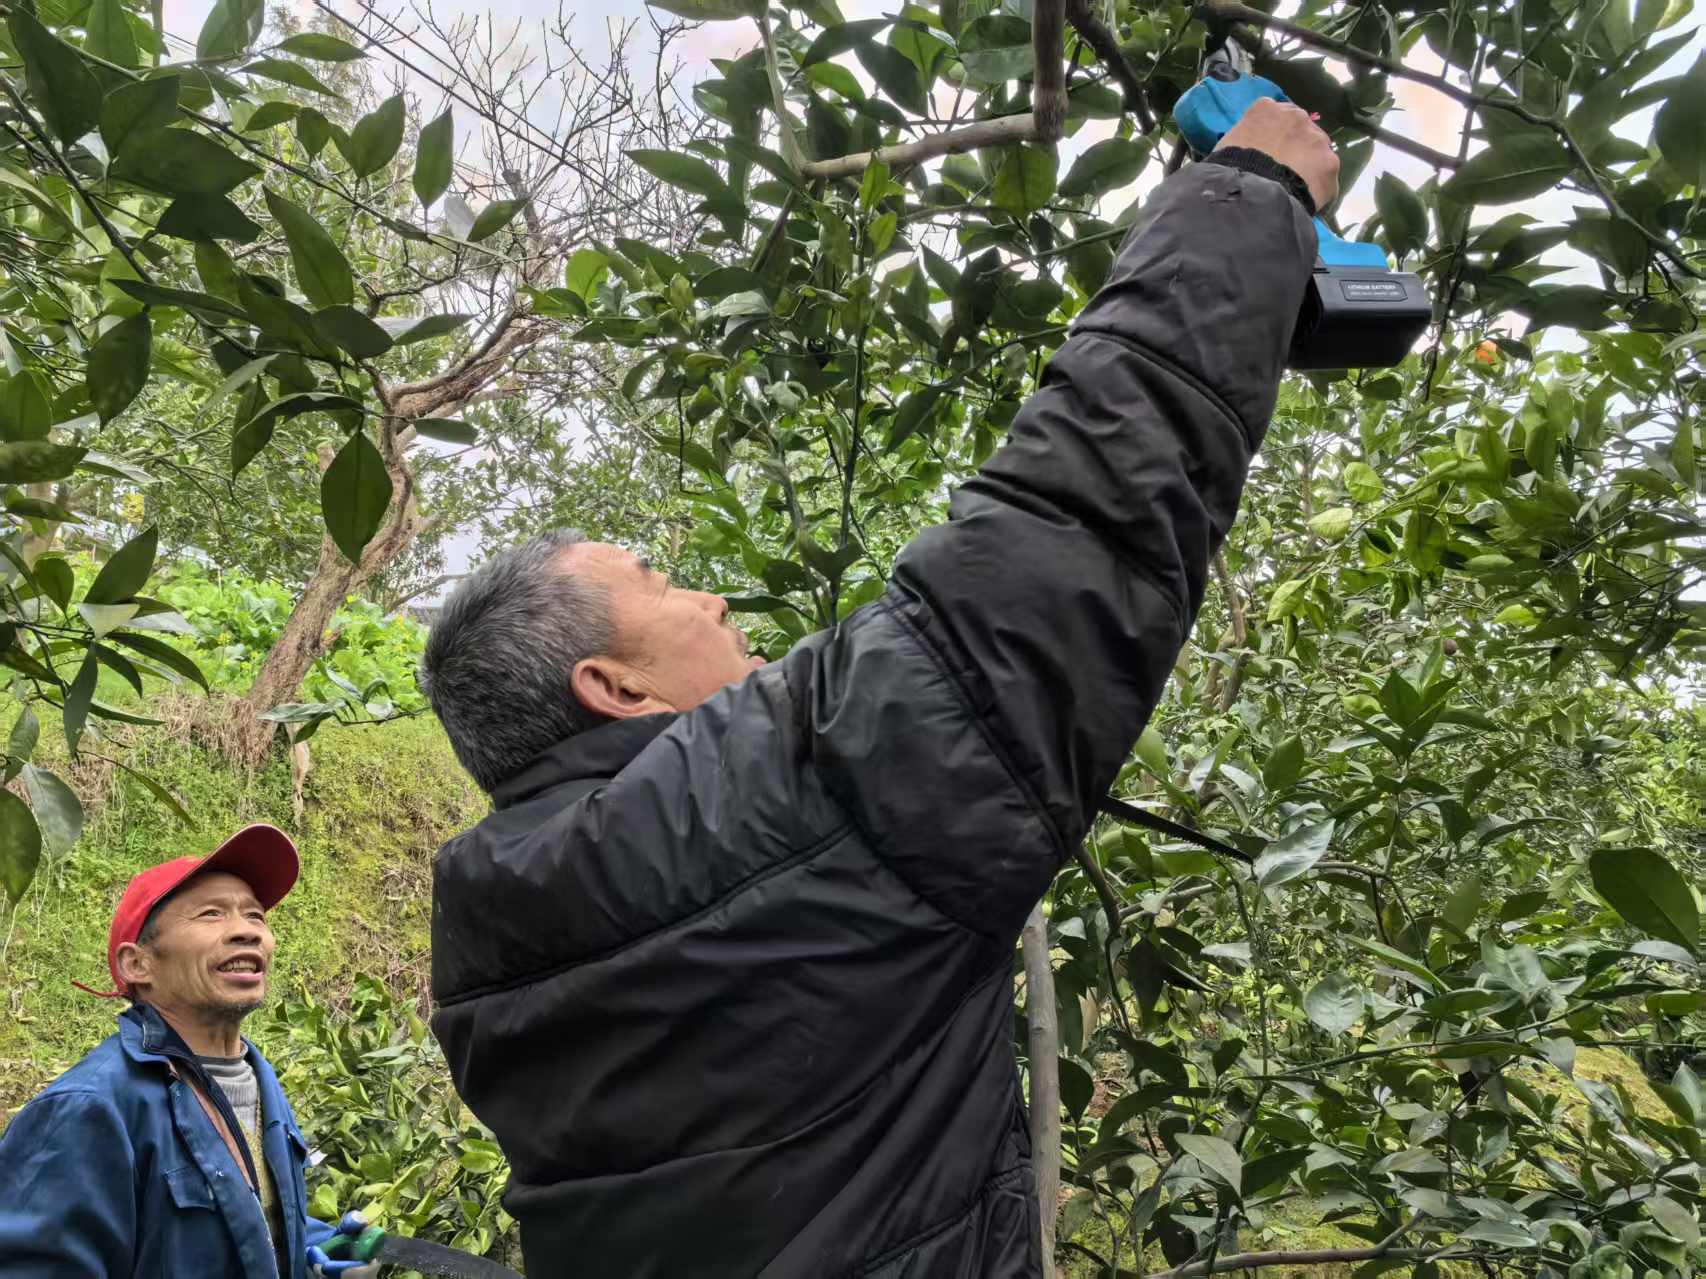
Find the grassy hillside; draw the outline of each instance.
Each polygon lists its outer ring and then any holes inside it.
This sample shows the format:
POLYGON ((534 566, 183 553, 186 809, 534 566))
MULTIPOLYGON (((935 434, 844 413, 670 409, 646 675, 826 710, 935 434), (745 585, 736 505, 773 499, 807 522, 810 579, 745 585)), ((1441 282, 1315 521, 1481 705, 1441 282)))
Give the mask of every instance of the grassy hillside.
POLYGON ((73 781, 92 816, 78 847, 43 870, 7 923, 0 949, 0 989, 7 1015, 0 1018, 0 1115, 7 1117, 34 1091, 109 1033, 120 1004, 76 992, 72 978, 104 988, 106 928, 118 896, 130 875, 170 857, 207 851, 233 830, 253 820, 274 823, 296 838, 303 861, 302 879, 270 920, 279 942, 274 999, 300 987, 337 1003, 361 973, 384 979, 398 993, 425 995, 431 856, 441 841, 485 812, 485 801, 457 765, 437 722, 428 715, 379 726, 325 730, 314 738, 300 825, 293 816, 292 783, 286 754, 281 748, 252 779, 227 766, 191 727, 207 703, 172 698, 153 702, 150 712, 168 720, 166 728, 137 730, 131 762, 178 794, 194 823, 188 828, 138 784, 101 765, 65 766, 59 725, 43 716, 43 760, 73 781))

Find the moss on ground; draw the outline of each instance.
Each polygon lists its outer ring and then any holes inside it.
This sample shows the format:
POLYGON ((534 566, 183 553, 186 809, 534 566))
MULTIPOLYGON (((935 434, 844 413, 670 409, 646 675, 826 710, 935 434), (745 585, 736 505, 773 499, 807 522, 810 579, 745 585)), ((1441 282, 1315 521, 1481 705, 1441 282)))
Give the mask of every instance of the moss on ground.
POLYGON ((6 1016, 0 1016, 0 1124, 32 1094, 110 1032, 119 1004, 79 993, 68 984, 74 979, 105 988, 106 928, 123 885, 139 870, 176 856, 204 853, 244 823, 267 821, 293 834, 303 861, 297 889, 271 914, 279 945, 272 997, 300 984, 335 1001, 360 972, 380 977, 403 992, 424 997, 427 974, 431 858, 440 842, 484 813, 486 802, 459 767, 437 722, 426 716, 380 726, 323 730, 313 739, 302 821, 294 819, 288 754, 277 746, 253 777, 229 765, 191 730, 197 707, 165 700, 150 707, 168 726, 137 732, 128 761, 178 794, 193 821, 187 829, 138 783, 100 764, 67 768, 59 725, 44 718, 38 761, 70 779, 93 814, 76 849, 42 868, 24 901, 0 923, 0 989, 6 1016))

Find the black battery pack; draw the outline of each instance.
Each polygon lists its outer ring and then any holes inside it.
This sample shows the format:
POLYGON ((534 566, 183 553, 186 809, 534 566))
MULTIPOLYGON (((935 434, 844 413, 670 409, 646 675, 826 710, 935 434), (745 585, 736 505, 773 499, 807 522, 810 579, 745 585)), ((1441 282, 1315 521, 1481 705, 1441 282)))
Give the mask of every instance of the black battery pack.
POLYGON ((1287 367, 1297 370, 1333 370, 1395 366, 1403 360, 1432 318, 1432 302, 1420 279, 1414 274, 1367 266, 1328 266, 1317 260, 1293 339, 1287 367))

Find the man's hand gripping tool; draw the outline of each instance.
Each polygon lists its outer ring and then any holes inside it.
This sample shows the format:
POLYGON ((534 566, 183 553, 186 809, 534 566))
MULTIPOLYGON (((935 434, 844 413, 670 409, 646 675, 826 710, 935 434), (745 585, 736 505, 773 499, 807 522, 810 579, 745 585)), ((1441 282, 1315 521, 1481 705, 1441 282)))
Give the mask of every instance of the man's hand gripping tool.
MULTIPOLYGON (((1379 244, 1343 240, 1317 216, 1318 254, 1292 344, 1287 366, 1301 371, 1394 366, 1404 358, 1431 318, 1433 304, 1417 275, 1392 270, 1379 244)), ((1250 71, 1247 54, 1227 37, 1209 52, 1203 63, 1203 78, 1180 98, 1172 113, 1186 143, 1197 156, 1207 155, 1257 99, 1289 100, 1277 84, 1250 71)))

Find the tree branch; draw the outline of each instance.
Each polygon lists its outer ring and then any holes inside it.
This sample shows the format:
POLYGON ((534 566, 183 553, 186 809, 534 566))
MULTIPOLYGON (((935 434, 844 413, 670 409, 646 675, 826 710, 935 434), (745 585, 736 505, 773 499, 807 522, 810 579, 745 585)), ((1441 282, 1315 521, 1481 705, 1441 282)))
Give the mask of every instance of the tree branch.
POLYGON ((1060 1176, 1061 1123, 1060 1118, 1058 1009, 1047 934, 1047 921, 1039 904, 1032 910, 1020 937, 1025 970, 1030 1090, 1029 1116, 1032 1157, 1042 1228, 1043 1274, 1054 1277, 1055 1229, 1060 1176))
POLYGON ((944 156, 988 147, 1036 141, 1038 134, 1034 117, 1028 112, 982 121, 927 136, 915 141, 808 163, 800 169, 806 179, 837 179, 859 175, 873 163, 880 162, 892 168, 914 165, 944 156))
POLYGON ((1147 134, 1155 129, 1156 121, 1148 105, 1143 83, 1120 47, 1117 36, 1095 13, 1089 0, 1066 0, 1066 16, 1071 25, 1094 51, 1122 88, 1125 108, 1137 117, 1141 133, 1147 134))
POLYGON ((1442 75, 1421 71, 1321 33, 1299 23, 1274 16, 1232 0, 1199 0, 1198 9, 1212 22, 1223 24, 1242 22, 1287 35, 1303 45, 1352 63, 1428 86, 1471 110, 1497 109, 1513 114, 1529 123, 1552 131, 1562 142, 1574 165, 1584 172, 1605 206, 1612 214, 1637 230, 1651 247, 1681 271, 1695 279, 1706 278, 1669 239, 1654 232, 1623 209, 1619 201, 1589 160, 1563 121, 1537 112, 1514 99, 1463 89, 1442 75))

